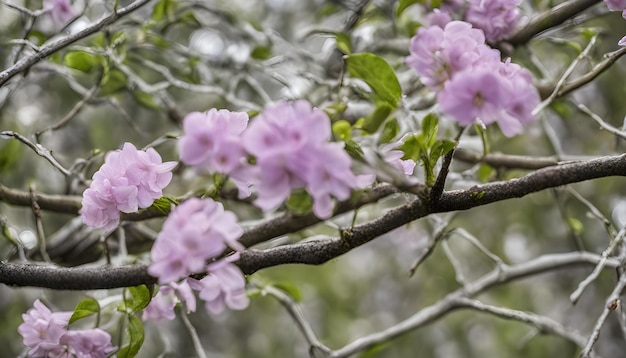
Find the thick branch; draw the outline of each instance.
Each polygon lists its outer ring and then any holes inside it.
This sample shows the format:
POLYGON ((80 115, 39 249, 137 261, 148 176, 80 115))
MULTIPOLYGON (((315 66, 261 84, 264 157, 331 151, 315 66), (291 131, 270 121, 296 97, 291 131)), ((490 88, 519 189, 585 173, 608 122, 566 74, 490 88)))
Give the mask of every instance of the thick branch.
POLYGON ((506 41, 512 45, 516 46, 525 44, 534 36, 552 27, 557 26, 574 16, 601 1, 598 0, 571 0, 566 2, 562 3, 535 17, 525 26, 519 30, 506 41))
MULTIPOLYGON (((558 165, 541 169, 520 178, 476 186, 469 189, 444 192, 437 203, 429 207, 417 199, 409 203, 390 210, 380 217, 367 223, 342 231, 341 237, 327 240, 311 241, 264 250, 247 250, 241 253, 239 265, 246 274, 250 274, 261 269, 273 266, 296 263, 309 264, 320 264, 345 253, 407 223, 432 213, 464 210, 498 201, 520 197, 546 189, 597 178, 612 176, 626 176, 626 154, 623 155, 603 157, 595 159, 558 165)), ((31 285, 54 288, 77 287, 72 283, 62 284, 63 280, 59 281, 32 281, 32 278, 23 278, 21 282, 14 277, 20 277, 20 271, 12 270, 13 278, 9 282, 4 276, 0 276, 0 282, 18 285, 31 285)), ((98 287, 115 282, 117 271, 106 270, 88 278, 87 286, 81 289, 90 289, 91 285, 98 287)), ((154 281, 145 272, 145 267, 136 266, 137 276, 135 284, 143 282, 150 283, 154 281)), ((115 287, 128 286, 127 280, 121 280, 115 287)), ((38 268, 42 270, 56 270, 53 268, 38 268)), ((85 276, 89 276, 89 271, 82 271, 85 276)))
POLYGON ((28 69, 33 65, 54 53, 72 44, 77 41, 95 33, 107 26, 112 24, 124 16, 136 10, 151 0, 137 0, 126 7, 119 9, 96 23, 89 26, 78 32, 62 38, 48 45, 40 47, 39 51, 29 56, 22 59, 10 67, 0 73, 0 87, 13 77, 18 74, 28 69))

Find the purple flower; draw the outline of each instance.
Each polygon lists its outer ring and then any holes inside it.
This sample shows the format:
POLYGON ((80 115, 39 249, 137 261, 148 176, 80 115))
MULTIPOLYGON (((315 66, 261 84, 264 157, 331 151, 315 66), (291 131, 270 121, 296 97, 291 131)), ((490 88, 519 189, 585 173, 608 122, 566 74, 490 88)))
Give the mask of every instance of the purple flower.
POLYGON ((75 331, 67 331, 60 339, 60 343, 68 347, 68 351, 73 355, 67 357, 84 358, 106 358, 117 349, 112 345, 110 334, 100 329, 96 328, 96 329, 81 330, 75 331))
POLYGON ((441 88, 446 81, 450 79, 457 73, 481 63, 500 62, 499 52, 488 47, 485 43, 483 31, 473 28, 470 23, 459 21, 451 21, 443 29, 438 26, 423 27, 419 29, 417 35, 411 39, 410 48, 410 55, 406 59, 406 63, 420 74, 422 82, 429 87, 437 89, 441 88))
POLYGON ((241 112, 233 112, 226 110, 212 109, 205 113, 193 112, 186 115, 183 122, 184 135, 179 139, 178 146, 180 157, 182 162, 193 167, 199 172, 213 173, 217 172, 229 175, 238 186, 240 197, 250 196, 249 187, 256 173, 250 170, 247 161, 247 154, 244 149, 241 139, 242 132, 246 129, 248 122, 248 114, 241 112))
POLYGON ((604 1, 609 9, 609 10, 614 11, 624 11, 626 8, 626 0, 604 0, 604 1))
POLYGON ((162 196, 162 189, 170 183, 172 176, 171 171, 177 162, 169 162, 163 163, 159 154, 152 147, 145 151, 138 150, 132 143, 125 143, 122 150, 118 150, 108 154, 103 165, 94 175, 90 187, 83 193, 82 208, 81 213, 85 224, 94 227, 112 230, 119 224, 120 212, 130 213, 150 206, 154 200, 162 196))
POLYGON ((498 122, 499 126, 504 134, 508 137, 521 133, 523 129, 522 124, 534 121, 532 111, 539 102, 539 94, 533 85, 530 73, 516 65, 508 62, 500 63, 498 71, 494 71, 491 67, 483 66, 459 73, 451 80, 445 84, 444 88, 438 95, 438 100, 442 111, 464 126, 477 122, 487 124, 498 122))
POLYGON ((521 3, 521 0, 469 0, 469 5, 465 15, 465 20, 473 24, 475 27, 483 30, 487 39, 493 42, 500 40, 511 34, 518 24, 520 11, 517 6, 521 3))
POLYGON ((316 108, 312 108, 310 103, 303 100, 293 102, 278 102, 268 107, 257 117, 243 134, 244 148, 251 154, 255 156, 259 170, 257 184, 258 197, 254 204, 264 210, 271 210, 279 206, 289 195, 292 189, 305 188, 313 197, 313 211, 319 218, 326 218, 332 216, 332 196, 341 200, 347 199, 352 189, 364 184, 350 170, 351 160, 340 144, 327 142, 331 135, 330 120, 324 112, 316 108))
POLYGON ((18 332, 22 335, 24 345, 29 348, 28 354, 32 358, 53 356, 63 353, 64 349, 60 344, 61 337, 67 332, 66 328, 72 313, 70 312, 63 312, 53 313, 42 303, 38 299, 33 303, 33 308, 29 309, 22 317, 24 321, 18 328, 18 332))
POLYGON ((406 175, 412 175, 416 166, 416 162, 410 159, 406 160, 401 160, 405 153, 400 150, 395 149, 403 144, 400 142, 387 144, 381 148, 381 152, 385 161, 395 167, 406 175))
POLYGON ((70 1, 71 0, 43 0, 43 9, 48 11, 52 19, 56 24, 60 25, 64 25, 74 18, 77 14, 70 1))
POLYGON ((209 199, 192 198, 175 207, 164 223, 161 231, 158 235, 151 252, 152 263, 148 269, 148 273, 159 278, 159 284, 168 284, 193 273, 203 272, 209 259, 221 254, 229 246, 236 250, 242 250, 243 246, 237 241, 244 232, 237 223, 237 217, 231 212, 225 211, 222 204, 209 199))
MULTIPOLYGON (((618 43, 619 46, 626 46, 626 36, 624 36, 618 43)), ((626 10, 625 11, 626 13, 626 10)))
POLYGON ((142 319, 159 321, 164 319, 171 320, 175 318, 174 308, 178 302, 185 303, 188 312, 195 312, 196 308, 196 300, 187 278, 179 283, 173 282, 160 288, 159 292, 153 297, 150 303, 146 308, 143 313, 142 319))
POLYGON ((249 304, 249 299, 245 291, 245 277, 239 268, 231 262, 239 259, 239 255, 235 254, 226 258, 210 264, 207 268, 210 274, 200 280, 196 280, 190 279, 190 286, 196 290, 200 291, 199 297, 205 301, 205 305, 208 311, 214 314, 218 314, 222 312, 225 307, 236 310, 244 310, 249 304))

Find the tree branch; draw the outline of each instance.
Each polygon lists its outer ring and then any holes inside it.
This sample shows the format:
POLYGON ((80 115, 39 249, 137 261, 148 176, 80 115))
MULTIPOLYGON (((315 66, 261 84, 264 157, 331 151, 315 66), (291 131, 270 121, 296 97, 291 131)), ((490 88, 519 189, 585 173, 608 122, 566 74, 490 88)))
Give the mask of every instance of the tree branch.
POLYGON ((572 0, 562 3, 539 15, 534 17, 527 25, 520 29, 505 41, 514 46, 526 44, 532 37, 541 32, 552 27, 557 26, 579 13, 601 1, 598 0, 572 0))
POLYGON ((0 87, 2 87, 5 83, 16 75, 28 69, 33 65, 54 53, 72 44, 77 41, 95 33, 99 31, 103 28, 114 23, 121 18, 136 10, 149 2, 151 0, 137 0, 129 5, 114 12, 96 23, 89 26, 78 32, 62 38, 50 44, 40 47, 39 51, 29 56, 22 59, 10 67, 0 73, 0 87))

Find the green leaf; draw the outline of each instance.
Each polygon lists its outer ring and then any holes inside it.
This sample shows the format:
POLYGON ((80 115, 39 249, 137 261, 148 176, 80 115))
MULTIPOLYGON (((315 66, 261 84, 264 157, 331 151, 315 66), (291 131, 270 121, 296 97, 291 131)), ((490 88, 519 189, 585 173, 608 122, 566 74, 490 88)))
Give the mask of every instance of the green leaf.
POLYGON ((404 139, 404 143, 398 148, 405 153, 403 160, 410 159, 416 161, 420 161, 422 150, 423 145, 420 141, 420 135, 413 135, 404 139))
POLYGON ((153 207, 163 214, 166 215, 170 214, 172 204, 173 205, 178 205, 178 202, 175 200, 166 196, 163 196, 158 199, 154 201, 151 207, 153 207))
POLYGON ((493 167, 487 164, 483 163, 479 167, 477 174, 478 179, 482 182, 487 182, 495 175, 496 171, 493 167))
POLYGON ((349 155, 353 158, 357 160, 362 161, 364 160, 364 153, 362 149, 358 143, 352 140, 348 140, 346 141, 345 142, 345 148, 344 148, 349 155))
POLYGON ((253 49, 251 53, 251 57, 258 60, 265 60, 271 57, 272 54, 271 47, 267 46, 258 46, 253 49))
POLYGON ((574 233, 579 234, 583 232, 584 228, 584 227, 583 223, 579 220, 573 217, 567 217, 567 222, 570 227, 574 233))
POLYGON ((351 138, 351 123, 345 120, 340 120, 332 124, 332 131, 335 139, 343 141, 350 140, 351 138))
POLYGON ((117 354, 117 358, 131 358, 135 357, 138 353, 140 349, 143 344, 145 336, 144 333, 144 328, 141 320, 134 315, 128 315, 128 329, 129 343, 121 348, 117 354))
POLYGON ((0 173, 6 173, 12 170, 16 167, 20 160, 23 148, 17 140, 8 140, 4 145, 0 147, 0 173))
POLYGON ((119 70, 113 69, 105 74, 102 81, 101 90, 101 94, 106 96, 107 95, 113 94, 121 90, 126 87, 127 83, 127 79, 125 74, 119 70))
POLYGON ((345 33, 336 33, 335 35, 337 48, 343 53, 347 55, 351 54, 351 43, 349 35, 345 33))
POLYGON ((118 307, 118 311, 125 312, 129 314, 133 314, 145 308, 150 302, 152 297, 150 289, 144 285, 138 286, 125 288, 124 300, 120 304, 118 307))
POLYGON ((437 135, 438 129, 438 117, 435 113, 430 113, 422 120, 422 132, 425 140, 425 144, 427 148, 431 148, 434 144, 437 135))
POLYGON ((352 77, 361 79, 368 84, 376 96, 376 100, 384 102, 390 105, 391 107, 396 108, 400 99, 402 94, 402 90, 397 78, 393 70, 385 60, 371 53, 361 53, 349 55, 346 61, 348 72, 352 77))
POLYGON ((399 17, 404 11, 407 8, 412 5, 423 2, 424 1, 416 0, 400 0, 398 4, 398 6, 396 10, 396 17, 399 17))
POLYGON ((152 15, 152 20, 156 21, 157 22, 162 21, 165 16, 167 12, 171 5, 171 0, 162 0, 155 4, 152 15))
POLYGON ((160 109, 159 105, 156 102, 153 95, 145 92, 139 91, 135 91, 134 90, 133 95, 136 101, 141 105, 149 109, 159 111, 160 109))
POLYGON ((295 214, 300 215, 304 215, 310 213, 312 210, 312 199, 310 195, 304 190, 300 189, 301 190, 294 190, 290 195, 285 203, 289 211, 295 214))
POLYGON ((302 294, 298 287, 293 284, 289 282, 282 282, 274 284, 273 285, 274 287, 284 292, 293 298, 295 302, 300 302, 302 298, 302 294))
POLYGON ((400 130, 400 128, 396 119, 395 118, 391 118, 385 123, 379 142, 381 144, 385 143, 389 143, 395 139, 398 134, 400 130))
POLYGON ((69 325, 73 323, 80 319, 96 314, 100 312, 100 307, 98 301, 93 298, 86 298, 78 303, 69 321, 69 325))
POLYGON ((367 117, 362 125, 362 128, 369 133, 375 133, 383 122, 387 119, 389 115, 395 108, 386 103, 380 103, 371 114, 367 117))
POLYGON ((456 141, 445 139, 439 140, 435 142, 431 149, 429 157, 430 163, 434 166, 438 159, 446 154, 456 147, 457 143, 456 141))
POLYGON ((64 62, 66 66, 83 72, 90 72, 94 67, 102 65, 104 59, 100 55, 96 55, 81 51, 74 51, 66 54, 64 58, 64 62))

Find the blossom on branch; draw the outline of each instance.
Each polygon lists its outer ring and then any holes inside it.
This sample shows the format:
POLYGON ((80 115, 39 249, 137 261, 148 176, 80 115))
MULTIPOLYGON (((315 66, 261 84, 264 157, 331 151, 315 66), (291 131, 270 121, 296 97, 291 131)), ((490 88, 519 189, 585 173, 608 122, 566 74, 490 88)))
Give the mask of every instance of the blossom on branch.
POLYGON ((175 319, 174 307, 180 302, 185 304, 188 312, 195 312, 196 308, 196 300, 187 278, 179 283, 172 282, 167 285, 160 287, 159 292, 153 297, 148 306, 144 310, 142 318, 144 320, 152 320, 159 321, 164 319, 171 320, 175 319))
POLYGON ((237 241, 243 233, 243 229, 237 224, 237 218, 232 212, 224 210, 223 205, 210 199, 191 198, 174 208, 164 223, 161 231, 156 238, 151 252, 152 262, 148 269, 149 274, 158 278, 159 284, 169 284, 194 273, 200 273, 205 271, 207 261, 221 254, 228 246, 235 250, 242 250, 243 246, 237 241))
POLYGON ((226 307, 236 310, 244 310, 249 304, 249 298, 246 294, 245 289, 246 280, 240 269, 231 262, 240 259, 238 253, 208 265, 207 267, 208 275, 200 280, 189 279, 191 287, 200 292, 199 297, 205 301, 205 306, 208 311, 214 314, 220 314, 226 307))
POLYGON ((279 102, 269 106, 255 119, 243 135, 244 148, 255 157, 260 173, 257 185, 258 197, 255 204, 264 210, 275 209, 288 197, 292 189, 304 188, 313 196, 313 212, 320 218, 329 218, 332 214, 332 204, 331 195, 340 200, 347 199, 351 190, 369 184, 364 178, 355 176, 350 168, 351 160, 341 144, 328 142, 331 133, 330 120, 324 112, 312 107, 310 103, 304 100, 299 100, 294 102, 279 102))
POLYGON ((108 154, 103 165, 93 176, 93 180, 90 186, 83 194, 82 207, 81 212, 84 223, 90 226, 107 230, 113 230, 120 222, 120 212, 130 213, 135 212, 140 208, 146 208, 152 205, 153 201, 161 197, 163 188, 168 185, 172 177, 171 170, 175 167, 176 162, 163 162, 159 154, 152 148, 145 150, 138 150, 132 143, 125 143, 122 150, 118 150, 108 154))
POLYGON ((469 0, 468 7, 465 16, 465 20, 480 29, 484 31, 486 39, 492 42, 496 42, 505 38, 513 32, 518 25, 520 12, 518 8, 522 0, 469 0))
POLYGON ((73 312, 53 312, 37 299, 32 308, 22 315, 24 321, 18 328, 18 332, 22 335, 24 345, 29 348, 28 355, 33 358, 63 357, 90 358, 106 358, 117 349, 112 345, 110 334, 98 328, 94 329, 70 331, 66 329, 73 312))

